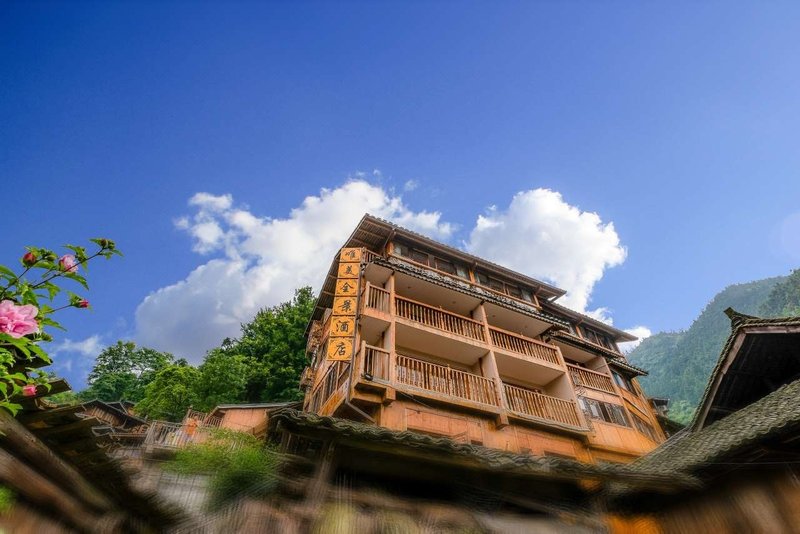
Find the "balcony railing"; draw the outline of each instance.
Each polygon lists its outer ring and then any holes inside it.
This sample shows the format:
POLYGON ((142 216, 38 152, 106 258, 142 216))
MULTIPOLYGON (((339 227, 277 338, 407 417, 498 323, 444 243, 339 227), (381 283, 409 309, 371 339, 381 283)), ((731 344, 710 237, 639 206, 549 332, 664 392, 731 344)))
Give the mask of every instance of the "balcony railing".
POLYGON ((575 386, 583 386, 595 389, 616 395, 611 379, 608 375, 573 365, 567 364, 572 380, 575 386))
POLYGON ((397 295, 395 299, 397 316, 417 322, 421 324, 482 342, 486 342, 482 323, 450 312, 428 306, 397 295))
POLYGON ((365 248, 362 251, 362 261, 365 263, 369 263, 377 259, 383 258, 380 254, 379 254, 369 250, 365 248))
POLYGON ((498 407, 499 403, 493 381, 484 377, 437 364, 402 355, 397 355, 397 381, 403 384, 438 393, 498 407))
POLYGON ((559 361, 557 351, 555 348, 542 342, 490 327, 490 333, 493 345, 506 350, 526 356, 526 359, 544 361, 558 365, 559 361))
POLYGON ((373 285, 367 282, 366 289, 366 306, 382 312, 388 313, 390 311, 389 307, 390 301, 390 292, 382 288, 373 285))
POLYGON ((312 399, 310 403, 311 412, 317 413, 333 394, 336 391, 344 385, 348 376, 349 366, 349 362, 339 361, 335 361, 327 370, 317 387, 312 394, 312 399))
POLYGON ((562 423, 573 426, 580 427, 581 423, 575 403, 571 401, 550 396, 531 390, 504 383, 506 399, 509 410, 519 413, 562 423))
POLYGON ((365 344, 363 344, 363 374, 369 376, 373 380, 383 380, 385 381, 389 379, 389 369, 390 353, 384 349, 365 344))

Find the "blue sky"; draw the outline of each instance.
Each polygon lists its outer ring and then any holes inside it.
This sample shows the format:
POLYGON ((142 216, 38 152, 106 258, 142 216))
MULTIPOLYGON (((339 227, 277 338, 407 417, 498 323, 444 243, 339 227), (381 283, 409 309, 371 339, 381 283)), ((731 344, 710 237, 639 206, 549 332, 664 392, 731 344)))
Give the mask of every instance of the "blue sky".
POLYGON ((787 273, 800 265, 800 61, 800 7, 787 3, 624 3, 620 2, 396 3, 36 3, 24 2, 0 6, 0 175, 6 194, 0 263, 14 264, 26 244, 58 245, 102 234, 116 239, 126 256, 123 260, 97 264, 90 272, 92 312, 69 310, 60 317, 70 330, 56 339, 58 370, 80 388, 97 349, 120 338, 131 338, 200 359, 204 337, 231 331, 257 307, 277 303, 293 283, 322 279, 329 254, 365 207, 534 275, 564 269, 564 279, 581 281, 587 312, 599 309, 620 328, 646 327, 653 331, 685 328, 714 294, 728 284, 787 273), (318 250, 325 261, 301 261, 318 250), (480 218, 498 231, 475 226, 480 218), (282 227, 294 238, 279 240, 282 227))

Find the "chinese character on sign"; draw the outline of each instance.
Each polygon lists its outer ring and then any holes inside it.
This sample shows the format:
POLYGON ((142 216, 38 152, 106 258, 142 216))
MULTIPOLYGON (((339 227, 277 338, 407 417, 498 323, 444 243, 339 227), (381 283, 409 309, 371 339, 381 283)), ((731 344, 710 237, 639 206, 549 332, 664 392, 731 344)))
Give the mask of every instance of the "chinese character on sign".
POLYGON ((340 311, 344 313, 347 313, 352 311, 352 301, 348 299, 347 299, 342 302, 342 303, 340 307, 340 311))
POLYGON ((335 346, 335 354, 342 357, 346 355, 346 344, 343 342, 338 342, 335 346))

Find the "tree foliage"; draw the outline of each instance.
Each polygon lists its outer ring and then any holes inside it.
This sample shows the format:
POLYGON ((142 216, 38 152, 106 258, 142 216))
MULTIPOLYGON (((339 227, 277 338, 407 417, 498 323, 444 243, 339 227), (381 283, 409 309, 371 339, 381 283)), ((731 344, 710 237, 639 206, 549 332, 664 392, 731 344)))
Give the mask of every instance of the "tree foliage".
POLYGON ((145 388, 144 398, 136 405, 136 413, 150 418, 171 421, 181 421, 189 407, 197 404, 199 399, 196 389, 200 376, 200 371, 188 365, 173 364, 165 367, 156 373, 155 377, 145 388))
POLYGON ((796 269, 787 277, 774 286, 767 299, 762 305, 760 309, 761 315, 767 317, 773 317, 796 316, 800 315, 800 269, 796 269))
POLYGON ((88 377, 89 387, 80 393, 82 400, 99 399, 105 401, 129 400, 133 402, 138 402, 143 399, 146 387, 155 377, 159 371, 174 362, 173 356, 168 353, 164 353, 145 347, 137 347, 135 343, 119 341, 115 344, 106 348, 98 355, 94 366, 88 377))
POLYGON ((251 367, 249 359, 239 354, 233 354, 220 349, 214 349, 208 353, 203 362, 199 367, 199 377, 195 388, 197 393, 198 403, 194 407, 203 411, 208 411, 220 404, 227 404, 240 402, 244 400, 247 383, 251 372, 251 367))
POLYGON ((242 325, 240 339, 225 339, 220 347, 210 350, 197 368, 188 365, 185 360, 174 361, 172 355, 121 341, 103 350, 89 376, 89 387, 79 394, 85 400, 96 398, 107 401, 126 399, 137 403, 137 413, 157 419, 180 420, 189 406, 202 411, 208 411, 220 404, 274 401, 289 401, 302 399, 303 394, 299 387, 299 378, 306 364, 305 349, 305 330, 313 310, 315 298, 310 287, 297 289, 291 300, 273 307, 261 309, 251 321, 242 325))
POLYGON ((305 329, 312 314, 315 298, 310 286, 296 290, 292 300, 273 307, 260 310, 252 321, 242 325, 242 337, 237 340, 227 340, 220 350, 230 355, 238 355, 244 358, 249 368, 243 400, 249 402, 272 401, 289 401, 302 399, 303 394, 299 387, 299 377, 307 363, 305 355, 305 329))

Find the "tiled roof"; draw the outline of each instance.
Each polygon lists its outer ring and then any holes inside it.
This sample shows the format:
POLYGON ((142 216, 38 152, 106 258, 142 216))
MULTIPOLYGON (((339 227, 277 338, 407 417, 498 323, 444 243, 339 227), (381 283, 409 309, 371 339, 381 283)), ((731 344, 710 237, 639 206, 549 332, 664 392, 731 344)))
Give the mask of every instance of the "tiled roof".
POLYGON ((514 453, 455 441, 447 437, 439 437, 408 431, 397 431, 377 426, 344 419, 329 417, 291 409, 280 409, 270 416, 269 433, 273 434, 282 429, 293 431, 311 430, 318 433, 333 434, 340 440, 358 440, 384 444, 400 448, 405 447, 432 453, 443 453, 473 461, 476 466, 496 471, 558 479, 596 479, 624 481, 633 485, 639 483, 678 486, 696 486, 693 477, 653 474, 632 470, 628 466, 609 464, 588 464, 564 458, 514 453))
POLYGON ((632 467, 641 473, 661 474, 678 472, 689 474, 723 459, 748 446, 788 432, 800 431, 800 379, 782 387, 770 394, 742 409, 737 411, 699 431, 692 432, 688 429, 681 431, 659 448, 633 463, 632 467))
POLYGON ((736 340, 740 333, 746 329, 761 327, 800 327, 800 317, 760 318, 739 313, 729 307, 725 312, 731 320, 731 324, 732 330, 723 348, 719 358, 711 374, 706 388, 703 394, 693 421, 689 427, 697 429, 702 416, 703 408, 710 400, 710 396, 717 376, 721 371, 730 353, 734 347, 736 340))

